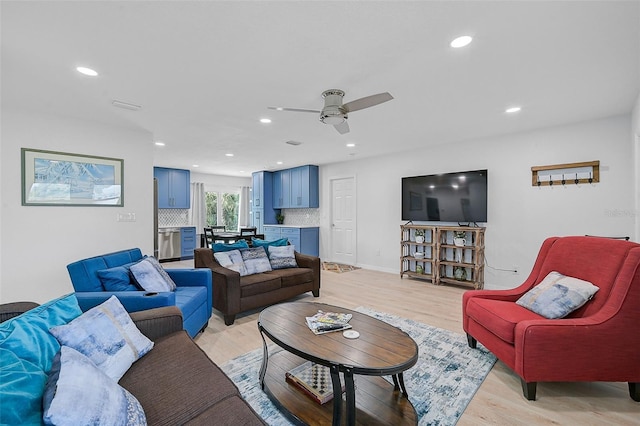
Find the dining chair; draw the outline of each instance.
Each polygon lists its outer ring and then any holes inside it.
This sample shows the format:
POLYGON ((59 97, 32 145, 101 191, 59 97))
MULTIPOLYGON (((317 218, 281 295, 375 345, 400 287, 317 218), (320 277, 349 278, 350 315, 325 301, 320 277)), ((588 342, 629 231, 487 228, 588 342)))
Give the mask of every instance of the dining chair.
POLYGON ((240 230, 240 236, 255 236, 257 233, 257 227, 241 227, 240 230))

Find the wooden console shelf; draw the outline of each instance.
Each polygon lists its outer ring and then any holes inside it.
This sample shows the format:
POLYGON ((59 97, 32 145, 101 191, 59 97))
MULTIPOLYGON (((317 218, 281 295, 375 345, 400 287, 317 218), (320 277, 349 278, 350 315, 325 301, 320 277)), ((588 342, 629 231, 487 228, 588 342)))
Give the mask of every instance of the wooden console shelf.
POLYGON ((412 225, 401 225, 401 244, 400 271, 401 277, 407 276, 413 278, 428 280, 437 285, 444 284, 452 284, 472 287, 476 289, 482 289, 484 285, 484 236, 485 228, 479 227, 444 226, 412 225), (423 233, 425 241, 416 241, 416 235, 419 238, 423 233))

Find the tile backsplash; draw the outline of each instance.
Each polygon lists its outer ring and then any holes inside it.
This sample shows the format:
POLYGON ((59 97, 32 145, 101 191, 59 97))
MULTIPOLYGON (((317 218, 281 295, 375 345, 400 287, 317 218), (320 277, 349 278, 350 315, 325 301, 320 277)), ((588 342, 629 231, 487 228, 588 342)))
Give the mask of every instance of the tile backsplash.
POLYGON ((318 226, 320 222, 320 218, 319 209, 315 208, 306 208, 302 209, 282 209, 282 213, 285 217, 284 222, 285 225, 300 226, 318 226))
POLYGON ((190 226, 189 209, 158 209, 158 227, 171 227, 190 226))

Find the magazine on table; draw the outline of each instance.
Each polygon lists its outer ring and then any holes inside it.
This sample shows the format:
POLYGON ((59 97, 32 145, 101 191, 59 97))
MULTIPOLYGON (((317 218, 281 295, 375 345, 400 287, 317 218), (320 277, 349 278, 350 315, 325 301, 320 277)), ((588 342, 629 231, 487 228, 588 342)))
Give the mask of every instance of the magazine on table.
MULTIPOLYGON (((307 361, 301 365, 286 372, 286 381, 295 386, 312 399, 319 404, 323 404, 333 399, 333 387, 329 367, 307 361)), ((341 389, 344 390, 344 385, 341 389)))
POLYGON ((326 312, 319 310, 314 316, 305 318, 308 326, 313 333, 317 335, 336 331, 340 331, 352 328, 352 326, 348 323, 352 317, 352 314, 342 313, 326 312))

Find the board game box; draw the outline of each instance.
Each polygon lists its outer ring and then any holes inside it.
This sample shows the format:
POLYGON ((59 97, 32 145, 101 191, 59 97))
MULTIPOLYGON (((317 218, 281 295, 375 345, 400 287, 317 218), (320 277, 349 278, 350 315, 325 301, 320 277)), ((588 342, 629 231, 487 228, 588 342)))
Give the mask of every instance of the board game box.
POLYGON ((318 403, 323 404, 333 399, 333 386, 329 367, 328 367, 308 361, 301 365, 292 369, 286 373, 286 380, 304 392, 308 396, 318 403))

